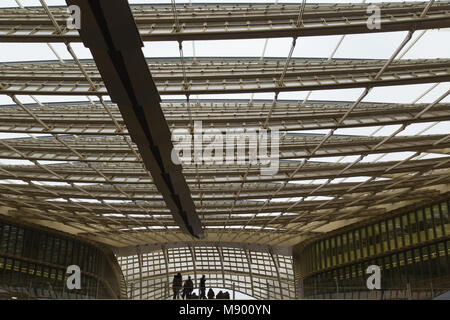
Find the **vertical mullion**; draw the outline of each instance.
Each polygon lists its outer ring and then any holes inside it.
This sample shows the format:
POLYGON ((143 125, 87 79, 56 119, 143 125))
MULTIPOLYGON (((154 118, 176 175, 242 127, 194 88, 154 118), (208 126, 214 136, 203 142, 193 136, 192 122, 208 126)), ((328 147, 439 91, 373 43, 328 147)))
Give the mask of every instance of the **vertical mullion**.
POLYGON ((442 237, 443 236, 447 235, 445 233, 445 221, 443 215, 442 206, 444 202, 442 202, 438 204, 440 218, 441 224, 442 237))
POLYGON ((391 245, 389 230, 389 227, 388 220, 384 220, 386 233, 386 238, 388 251, 391 251, 392 250, 391 245))

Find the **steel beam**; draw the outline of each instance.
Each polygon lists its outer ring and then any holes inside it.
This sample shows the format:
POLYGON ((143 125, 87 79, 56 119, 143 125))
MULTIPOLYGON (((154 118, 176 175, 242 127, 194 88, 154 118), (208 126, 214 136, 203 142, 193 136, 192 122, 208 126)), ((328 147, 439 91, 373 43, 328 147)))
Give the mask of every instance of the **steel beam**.
POLYGON ((203 234, 198 216, 180 166, 175 165, 171 159, 172 144, 170 132, 160 106, 160 98, 146 63, 141 47, 143 46, 127 1, 107 1, 67 0, 67 5, 79 5, 83 14, 83 22, 80 34, 85 45, 90 49, 113 102, 117 103, 129 131, 132 139, 137 145, 144 164, 151 173, 155 184, 163 197, 174 218, 185 232, 189 232, 194 237, 201 238, 203 234))
MULTIPOLYGON (((212 224, 220 224, 220 220, 225 220, 227 216, 239 222, 248 221, 248 214, 261 214, 262 220, 266 219, 270 221, 268 217, 279 216, 279 212, 286 212, 286 217, 299 218, 294 214, 309 212, 320 205, 320 210, 354 206, 358 207, 385 198, 381 195, 369 195, 373 192, 390 191, 395 197, 395 190, 401 190, 427 183, 436 178, 441 178, 443 174, 436 174, 416 177, 406 182, 392 183, 396 180, 385 180, 372 182, 361 187, 356 191, 351 189, 356 187, 361 183, 352 183, 332 184, 322 188, 321 192, 317 192, 317 196, 347 195, 335 201, 307 199, 297 203, 288 201, 270 202, 264 209, 260 209, 262 201, 246 201, 237 205, 230 211, 231 201, 218 200, 214 201, 203 201, 203 207, 198 211, 206 216, 204 220, 212 224), (354 197, 358 197, 361 201, 354 203, 354 197)), ((131 218, 136 218, 133 223, 144 221, 158 227, 161 222, 164 226, 176 224, 166 216, 171 212, 165 207, 163 202, 147 202, 141 204, 142 208, 136 206, 132 203, 118 200, 113 205, 120 213, 113 212, 108 204, 89 201, 93 198, 72 198, 68 195, 63 193, 52 196, 55 198, 44 197, 36 190, 31 191, 21 188, 10 188, 0 185, 3 195, 8 196, 3 201, 22 203, 31 202, 39 203, 40 208, 48 210, 57 210, 63 212, 84 212, 90 215, 77 217, 78 218, 98 219, 107 221, 112 216, 116 217, 109 223, 114 224, 119 221, 124 223, 131 218), (163 217, 157 223, 150 218, 154 215, 163 217), (143 209, 147 209, 150 213, 144 212, 143 209)), ((298 185, 297 196, 305 197, 318 186, 298 185)), ((429 186, 449 183, 450 177, 429 184, 429 186)), ((423 196, 416 192, 410 197, 421 198, 436 194, 424 192, 423 196)), ((294 197, 294 193, 286 196, 294 197)), ((310 213, 307 217, 313 217, 310 213)), ((396 200, 390 199, 391 203, 396 200)))
MULTIPOLYGON (((308 163, 305 170, 292 175, 292 180, 299 182, 305 180, 324 179, 342 177, 350 177, 373 176, 383 177, 387 171, 391 175, 402 173, 422 171, 431 165, 437 164, 436 159, 405 161, 389 161, 377 163, 360 163, 341 173, 348 164, 330 163, 308 163)), ((102 184, 106 182, 105 178, 100 175, 94 170, 82 164, 72 163, 70 164, 60 164, 46 165, 50 170, 62 178, 56 177, 42 168, 30 166, 16 166, 0 165, 0 179, 20 179, 30 181, 58 182, 102 184)), ((127 164, 99 163, 96 167, 109 177, 110 184, 120 184, 127 185, 126 189, 131 189, 139 194, 141 184, 148 189, 146 200, 162 199, 155 186, 145 186, 153 181, 139 164, 127 164), (134 190, 132 185, 137 185, 134 190)), ((198 170, 202 183, 210 194, 225 194, 228 193, 220 188, 223 183, 229 185, 229 191, 234 190, 234 184, 241 184, 245 168, 234 165, 215 165, 207 168, 201 167, 198 170)), ((295 162, 281 161, 278 174, 268 177, 260 176, 260 168, 252 168, 249 172, 246 180, 249 185, 249 190, 264 190, 250 186, 256 182, 282 182, 286 180, 291 172, 299 165, 295 162)), ((196 185, 196 169, 191 165, 184 168, 184 172, 193 194, 206 191, 203 188, 199 189, 196 185)), ((440 164, 439 168, 447 170, 450 166, 450 160, 440 164)), ((449 159, 445 157, 438 160, 449 159)))
MULTIPOLYGON (((450 138, 435 147, 434 143, 446 137, 445 133, 444 135, 404 136, 394 137, 380 147, 374 148, 386 137, 332 136, 312 157, 320 158, 366 154, 372 154, 408 151, 438 152, 450 147, 450 138)), ((140 160, 123 140, 118 137, 80 137, 76 138, 66 137, 62 139, 68 143, 89 162, 131 163, 135 162, 139 164, 140 160)), ((0 144, 0 158, 9 159, 22 159, 21 153, 26 153, 29 160, 56 161, 79 161, 80 157, 69 150, 60 149, 60 143, 52 138, 25 138, 21 139, 8 139, 2 140, 8 144, 0 144)), ((321 140, 324 135, 294 134, 280 136, 279 143, 279 159, 302 159, 311 157, 311 151, 321 140)), ((168 150, 162 149, 168 153, 168 160, 172 165, 165 165, 162 172, 162 176, 175 171, 181 175, 181 167, 172 170, 164 169, 175 167, 171 161, 170 155, 172 148, 168 150)), ((145 157, 149 151, 143 149, 142 141, 135 139, 138 149, 146 161, 145 157)), ((160 188, 160 175, 151 170, 154 183, 160 188)), ((247 163, 249 155, 246 151, 243 165, 247 163)), ((166 133, 168 142, 172 145, 170 133, 166 133)), ((193 160, 185 159, 188 164, 193 164, 193 160)), ((192 153, 194 146, 190 145, 191 152, 192 153)), ((234 149, 237 158, 238 150, 234 149)), ((150 164, 146 163, 150 168, 154 169, 150 164)), ((154 143, 161 137, 158 136, 154 143)), ((237 164, 234 160, 231 164, 237 164)), ((242 147, 247 148, 247 144, 242 147)), ((152 152, 157 152, 152 148, 152 152)))
MULTIPOLYGON (((33 114, 46 123, 49 129, 45 128, 36 122, 35 118, 16 107, 5 106, 0 108, 0 132, 15 133, 42 134, 105 135, 128 135, 128 130, 119 131, 113 122, 103 106, 84 103, 76 104, 67 103, 39 107, 30 105, 26 106, 33 114)), ((347 117, 338 128, 358 128, 362 127, 395 125, 413 122, 434 122, 450 120, 450 104, 444 103, 437 105, 417 119, 413 116, 425 108, 425 104, 385 104, 365 103, 347 117)), ((270 111, 271 103, 254 100, 250 106, 248 102, 209 102, 203 101, 190 106, 191 117, 201 122, 204 128, 213 127, 222 131, 232 128, 258 128, 263 125, 270 111)), ((325 129, 333 129, 337 127, 336 119, 341 118, 350 107, 351 103, 328 103, 309 102, 303 107, 299 103, 278 101, 272 111, 268 127, 276 127, 284 131, 291 131, 325 129), (321 121, 316 121, 319 115, 321 121)), ((189 124, 188 108, 185 102, 162 103, 162 108, 170 129, 187 128, 189 124)), ((110 111, 121 126, 125 126, 119 110, 114 104, 108 104, 110 111)))
MULTIPOLYGON (((435 3, 424 17, 419 17, 426 4, 414 2, 408 3, 379 3, 381 11, 380 29, 369 29, 367 25, 370 15, 367 10, 370 4, 307 4, 303 13, 301 26, 296 25, 300 6, 295 4, 209 4, 177 5, 177 14, 181 29, 177 32, 170 5, 140 5, 130 6, 142 41, 172 41, 240 39, 287 37, 301 37, 352 34, 403 31, 450 27, 450 4, 447 0, 435 3)), ((42 8, 26 8, 22 9, 0 9, 0 42, 81 42, 78 32, 67 28, 66 21, 69 15, 65 8, 54 8, 50 9, 62 33, 56 33, 52 23, 42 8)))
MULTIPOLYGON (((284 69, 284 59, 273 58, 262 61, 258 58, 197 58, 195 62, 191 59, 185 59, 187 84, 185 83, 182 64, 175 59, 147 59, 157 91, 162 95, 195 94, 209 94, 295 91, 375 87, 440 82, 450 81, 450 59, 399 60, 392 62, 382 75, 377 77, 378 73, 385 64, 386 60, 336 60, 291 58, 282 83, 277 79, 284 69)), ((83 67, 89 76, 90 82, 79 69, 77 65, 72 63, 4 64, 0 68, 0 93, 6 94, 53 95, 108 95, 108 91, 93 62, 85 61, 83 67)), ((141 76, 144 64, 136 75, 141 76)), ((113 100, 117 98, 115 93, 113 100)))

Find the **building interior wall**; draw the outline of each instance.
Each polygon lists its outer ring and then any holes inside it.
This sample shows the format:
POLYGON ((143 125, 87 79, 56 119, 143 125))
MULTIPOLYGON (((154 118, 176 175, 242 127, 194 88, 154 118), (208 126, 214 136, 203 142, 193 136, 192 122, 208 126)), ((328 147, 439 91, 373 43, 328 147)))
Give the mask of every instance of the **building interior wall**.
POLYGON ((395 210, 389 216, 377 221, 336 233, 315 241, 305 246, 299 246, 294 249, 294 262, 297 278, 299 279, 301 295, 306 298, 342 298, 346 297, 361 298, 429 298, 450 289, 450 267, 449 262, 450 236, 449 199, 448 194, 445 198, 425 205, 405 208, 401 210, 395 210), (369 265, 378 265, 381 271, 381 290, 369 292, 365 283, 369 276, 366 272, 369 265))
POLYGON ((22 225, 5 220, 0 220, 0 288, 6 292, 14 293, 25 298, 61 298, 65 299, 120 298, 120 279, 114 267, 114 255, 106 249, 59 233, 22 225), (81 273, 81 289, 68 290, 66 284, 68 277, 71 275, 66 272, 69 265, 76 265, 80 267, 81 273))

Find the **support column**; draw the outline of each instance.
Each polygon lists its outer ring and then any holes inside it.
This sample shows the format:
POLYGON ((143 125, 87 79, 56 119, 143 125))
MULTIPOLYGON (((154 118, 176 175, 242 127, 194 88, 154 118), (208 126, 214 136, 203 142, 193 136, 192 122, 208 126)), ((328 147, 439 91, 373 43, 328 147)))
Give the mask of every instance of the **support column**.
POLYGON ((134 282, 131 282, 130 287, 130 297, 132 301, 134 297, 134 282))
POLYGON ((248 249, 246 248, 244 248, 244 250, 246 257, 248 265, 249 272, 251 285, 251 289, 252 297, 254 297, 255 296, 254 287, 253 277, 251 265, 251 254, 250 254, 248 249))
POLYGON ((192 257, 194 273, 194 287, 198 286, 197 285, 197 273, 196 264, 195 247, 190 245, 189 244, 189 249, 192 257))
MULTIPOLYGON (((166 277, 167 283, 169 286, 170 289, 169 269, 169 261, 167 248, 164 246, 162 246, 162 250, 164 255, 166 270, 166 277)), ((169 298, 170 296, 170 290, 169 292, 169 298)))
POLYGON ((225 288, 225 284, 224 267, 224 260, 223 255, 222 248, 218 246, 216 246, 216 248, 218 251, 222 267, 221 269, 222 271, 222 278, 223 288, 225 288))
POLYGON ((277 273, 278 283, 279 281, 280 294, 282 301, 284 298, 282 285, 281 278, 279 271, 279 268, 278 261, 275 257, 272 251, 272 247, 270 250, 270 255, 274 264, 277 273))
POLYGON ((143 263, 142 258, 142 254, 139 246, 137 246, 138 265, 139 267, 139 299, 142 300, 143 296, 143 285, 142 268, 143 263))
POLYGON ((303 253, 303 247, 298 246, 293 248, 293 267, 295 282, 295 287, 296 295, 298 299, 303 299, 305 298, 304 291, 304 277, 305 265, 304 261, 305 261, 303 253))

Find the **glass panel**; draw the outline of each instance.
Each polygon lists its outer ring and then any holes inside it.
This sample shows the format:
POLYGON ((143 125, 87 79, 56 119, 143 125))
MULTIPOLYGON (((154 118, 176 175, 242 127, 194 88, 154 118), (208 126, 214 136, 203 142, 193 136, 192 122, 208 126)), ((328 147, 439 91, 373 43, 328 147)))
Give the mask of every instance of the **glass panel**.
POLYGON ((374 226, 368 226, 367 229, 367 234, 369 250, 369 255, 373 255, 375 253, 374 248, 375 250, 374 242, 373 229, 372 227, 374 226))
POLYGON ((440 272, 438 255, 438 251, 437 244, 433 244, 429 246, 430 257, 430 261, 431 271, 432 278, 436 278, 440 277, 440 272))
POLYGON ((318 242, 316 247, 317 249, 316 248, 318 262, 318 266, 319 270, 323 269, 322 258, 321 246, 321 242, 318 242))
POLYGON ((386 221, 382 221, 380 224, 381 232, 382 250, 382 252, 387 252, 389 249, 389 236, 387 230, 387 223, 386 221))
POLYGON ((22 228, 18 228, 17 233, 16 245, 15 252, 14 254, 18 256, 22 256, 24 247, 24 231, 22 228))
POLYGON ((356 255, 356 259, 360 259, 361 257, 361 245, 360 234, 360 230, 358 229, 359 230, 355 230, 354 234, 355 248, 356 255))
POLYGON ((425 231, 426 227, 423 210, 418 210, 417 213, 417 218, 419 229, 419 233, 420 241, 422 242, 426 240, 426 233, 425 231))
POLYGON ((432 214, 431 209, 430 207, 426 207, 424 211, 425 211, 426 226, 427 224, 426 230, 427 240, 431 240, 435 238, 435 236, 433 230, 433 218, 432 214))
POLYGON ((385 287, 391 286, 392 285, 391 274, 392 276, 391 256, 385 256, 383 260, 384 266, 384 276, 382 276, 382 283, 384 278, 385 287))
POLYGON ((375 254, 378 254, 382 252, 383 251, 381 247, 382 245, 382 243, 380 233, 379 223, 373 224, 374 236, 375 254))
POLYGON ((330 240, 331 244, 332 261, 332 266, 335 266, 337 264, 336 257, 336 251, 335 238, 331 238, 330 240))
POLYGON ((3 230, 3 234, 2 238, 3 240, 0 247, 0 252, 7 253, 8 249, 9 237, 10 226, 8 225, 4 225, 3 230))
POLYGON ((422 249, 421 247, 423 262, 423 270, 425 279, 429 279, 431 274, 431 270, 429 252, 428 247, 423 247, 422 249))
POLYGON ((404 281, 406 277, 405 260, 405 254, 404 252, 400 252, 397 256, 398 256, 398 266, 399 280, 400 280, 399 285, 402 286, 404 285, 404 281))
POLYGON ((393 250, 397 248, 396 244, 396 240, 394 223, 393 219, 389 219, 387 222, 388 227, 388 231, 389 239, 390 249, 393 250))
POLYGON ((337 236, 336 238, 337 254, 337 258, 338 264, 339 264, 343 263, 342 256, 342 251, 341 236, 337 236))
POLYGON ((446 275, 448 274, 449 270, 448 262, 447 257, 445 246, 445 242, 440 242, 438 245, 438 252, 440 263, 439 263, 441 271, 440 272, 441 274, 446 275))
POLYGON ((46 246, 47 244, 46 238, 47 240, 47 235, 43 233, 39 233, 39 247, 38 260, 44 260, 46 246))
POLYGON ((410 224, 411 238, 412 244, 416 244, 419 243, 418 226, 416 218, 416 212, 414 211, 409 214, 410 216, 410 224))
POLYGON ((52 263, 56 264, 58 263, 58 259, 60 252, 60 240, 59 238, 55 238, 54 240, 54 244, 52 257, 51 261, 52 263))
POLYGON ((402 218, 402 232, 406 247, 407 245, 408 247, 411 243, 410 238, 409 226, 408 219, 408 215, 403 215, 402 218))
MULTIPOLYGON (((66 265, 67 245, 67 240, 63 239, 61 239, 61 252, 59 256, 58 263, 60 265, 66 265)), ((88 271, 93 273, 93 270, 89 269, 88 271)))
POLYGON ((28 272, 30 275, 34 275, 35 273, 36 265, 34 263, 30 263, 29 266, 28 272))
POLYGON ((355 254, 354 245, 355 245, 353 237, 353 231, 348 233, 348 244, 350 255, 350 261, 354 261, 355 259, 355 254))
POLYGON ((443 236, 443 225, 442 225, 440 208, 438 204, 434 205, 433 205, 432 209, 433 213, 434 224, 435 228, 436 237, 439 237, 438 238, 443 236))
POLYGON ((395 230, 397 242, 398 249, 399 248, 404 246, 404 241, 402 228, 401 221, 400 217, 396 217, 394 218, 395 226, 395 230))
POLYGON ((360 228, 361 234, 361 243, 363 254, 363 258, 368 256, 368 244, 367 237, 366 228, 362 228, 361 230, 360 228))
POLYGON ((85 247, 84 245, 80 245, 80 249, 79 258, 80 256, 79 260, 80 262, 79 266, 84 270, 85 270, 85 265, 87 258, 86 260, 85 253, 85 247))
POLYGON ((44 278, 48 278, 49 276, 49 267, 43 266, 43 276, 44 278))
POLYGON ((342 235, 342 245, 343 261, 344 263, 348 262, 348 244, 347 235, 346 233, 342 235))
MULTIPOLYGON (((447 257, 449 260, 450 256, 450 240, 447 240, 446 244, 447 248, 447 257)), ((450 266, 450 260, 449 262, 449 268, 450 266)))
POLYGON ((449 214, 448 203, 447 202, 443 202, 442 204, 441 202, 441 208, 443 221, 445 233, 445 235, 450 235, 450 219, 449 214))
POLYGON ((15 253, 15 249, 17 233, 17 227, 15 226, 10 226, 10 235, 9 240, 8 249, 7 253, 14 255, 15 253))
POLYGON ((418 280, 422 280, 423 278, 423 272, 422 257, 421 250, 419 249, 414 249, 414 260, 416 267, 416 279, 418 280))
POLYGON ((330 267, 331 265, 331 254, 330 245, 330 241, 328 238, 325 242, 326 252, 326 261, 327 267, 330 267))
POLYGON ((414 281, 415 277, 414 264, 413 254, 413 250, 407 250, 405 256, 405 272, 407 276, 407 278, 410 282, 414 281))
MULTIPOLYGON (((313 245, 312 244, 309 248, 309 249, 310 265, 309 263, 311 271, 313 272, 317 270, 317 265, 315 257, 315 246, 313 245)), ((153 266, 149 266, 149 270, 152 270, 153 266)))
POLYGON ((78 265, 79 265, 78 252, 79 254, 79 247, 78 243, 74 241, 73 243, 72 254, 72 263, 78 265))

